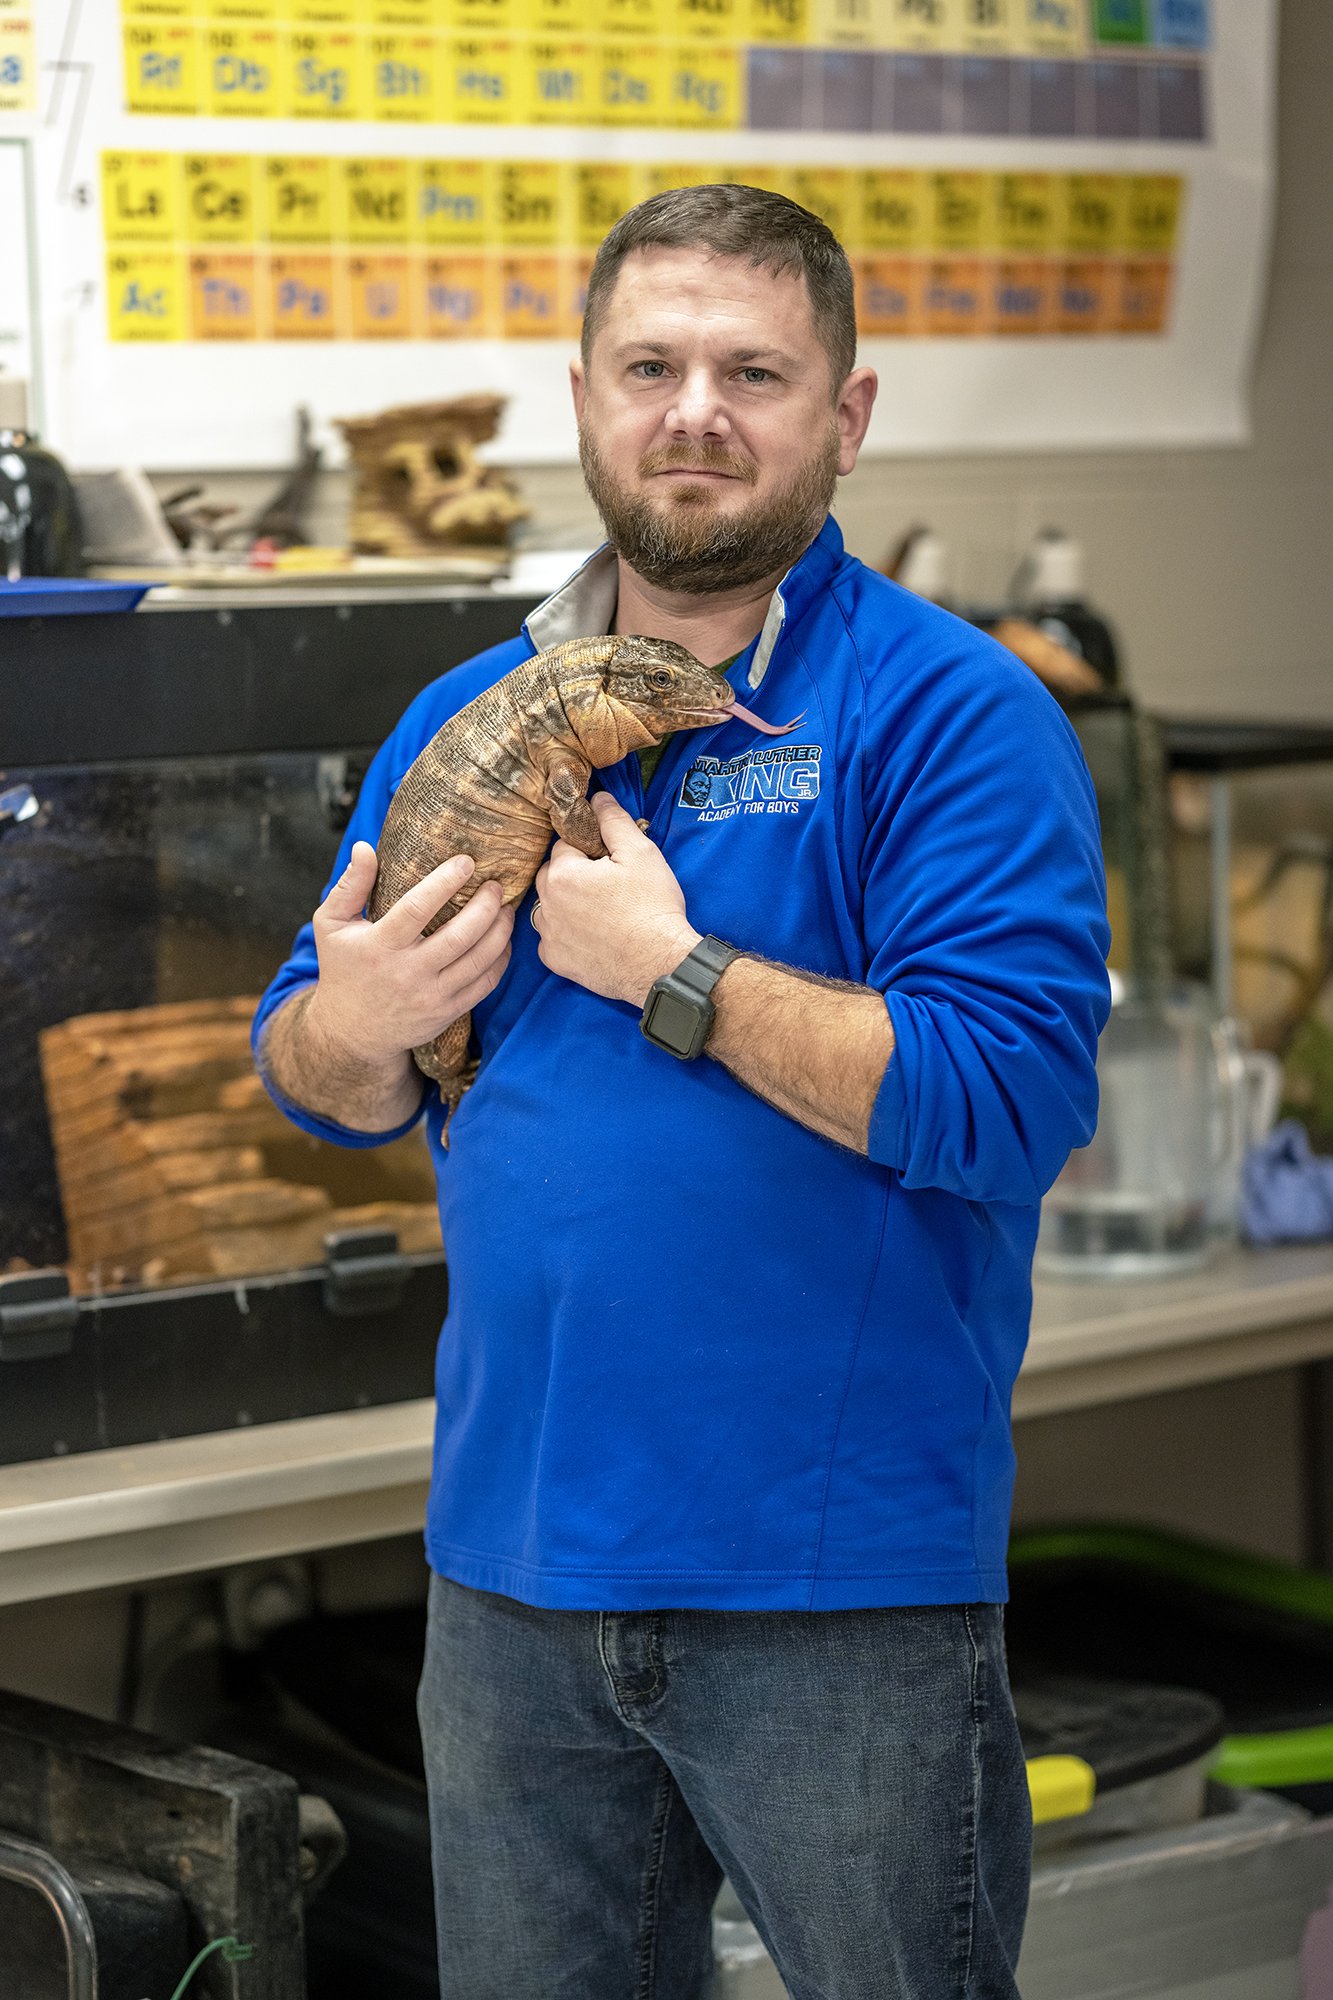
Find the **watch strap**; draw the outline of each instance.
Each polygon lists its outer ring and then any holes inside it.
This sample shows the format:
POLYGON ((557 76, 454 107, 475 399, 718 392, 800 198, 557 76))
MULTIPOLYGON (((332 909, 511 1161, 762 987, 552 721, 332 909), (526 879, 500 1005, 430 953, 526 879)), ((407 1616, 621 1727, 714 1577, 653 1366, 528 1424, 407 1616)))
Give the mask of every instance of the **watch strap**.
POLYGON ((687 988, 691 994, 707 999, 724 970, 740 953, 739 949, 712 935, 705 935, 668 977, 676 984, 687 988))

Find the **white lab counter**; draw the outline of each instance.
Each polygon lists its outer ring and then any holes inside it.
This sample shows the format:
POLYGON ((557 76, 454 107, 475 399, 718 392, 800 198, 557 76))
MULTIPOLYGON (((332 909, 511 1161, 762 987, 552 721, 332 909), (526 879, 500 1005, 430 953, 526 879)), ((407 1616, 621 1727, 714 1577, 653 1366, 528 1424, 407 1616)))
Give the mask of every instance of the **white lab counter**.
MULTIPOLYGON (((422 1524, 430 1460, 432 1403, 428 1400, 0 1467, 0 1604, 19 1603, 381 1538, 418 1529, 422 1524)), ((1333 1245, 1256 1252, 1233 1249, 1199 1272, 1163 1281, 1038 1283, 1029 1351, 1016 1389, 1013 1414, 1019 1420, 1333 1357, 1333 1245)))

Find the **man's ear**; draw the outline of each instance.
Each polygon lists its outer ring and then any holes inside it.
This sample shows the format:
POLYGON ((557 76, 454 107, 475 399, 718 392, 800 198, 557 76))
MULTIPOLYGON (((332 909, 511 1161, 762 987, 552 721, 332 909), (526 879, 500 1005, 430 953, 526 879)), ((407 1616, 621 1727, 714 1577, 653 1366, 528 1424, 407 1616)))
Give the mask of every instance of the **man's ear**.
POLYGON ((570 361, 570 381, 576 419, 581 424, 586 391, 586 378, 582 358, 577 356, 570 361))

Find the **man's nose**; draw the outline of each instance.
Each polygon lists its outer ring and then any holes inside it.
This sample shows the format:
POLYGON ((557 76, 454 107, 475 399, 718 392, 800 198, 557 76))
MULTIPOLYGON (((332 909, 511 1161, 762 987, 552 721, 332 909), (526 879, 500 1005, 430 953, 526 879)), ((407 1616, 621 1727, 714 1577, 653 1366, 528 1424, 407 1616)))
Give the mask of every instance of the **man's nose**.
POLYGON ((682 378, 678 392, 666 415, 667 428, 679 436, 723 438, 730 437, 731 427, 722 387, 708 369, 689 370, 682 378))

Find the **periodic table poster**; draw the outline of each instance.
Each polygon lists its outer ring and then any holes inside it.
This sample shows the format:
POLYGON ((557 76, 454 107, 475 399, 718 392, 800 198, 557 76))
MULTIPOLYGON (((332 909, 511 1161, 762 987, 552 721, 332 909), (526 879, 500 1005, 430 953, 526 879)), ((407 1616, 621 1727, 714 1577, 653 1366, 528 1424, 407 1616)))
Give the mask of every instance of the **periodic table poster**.
POLYGON ((868 450, 881 453, 1220 442, 1246 435, 1246 383, 1263 295, 1271 212, 1276 0, 40 0, 0 0, 0 128, 30 135, 36 196, 46 430, 79 465, 270 466, 288 457, 298 402, 321 422, 405 401, 491 388, 509 396, 500 454, 521 463, 575 456, 567 377, 592 255, 615 217, 657 188, 730 179, 778 189, 829 220, 854 262, 861 354, 883 378, 868 450), (21 57, 5 97, 5 24, 21 57))

